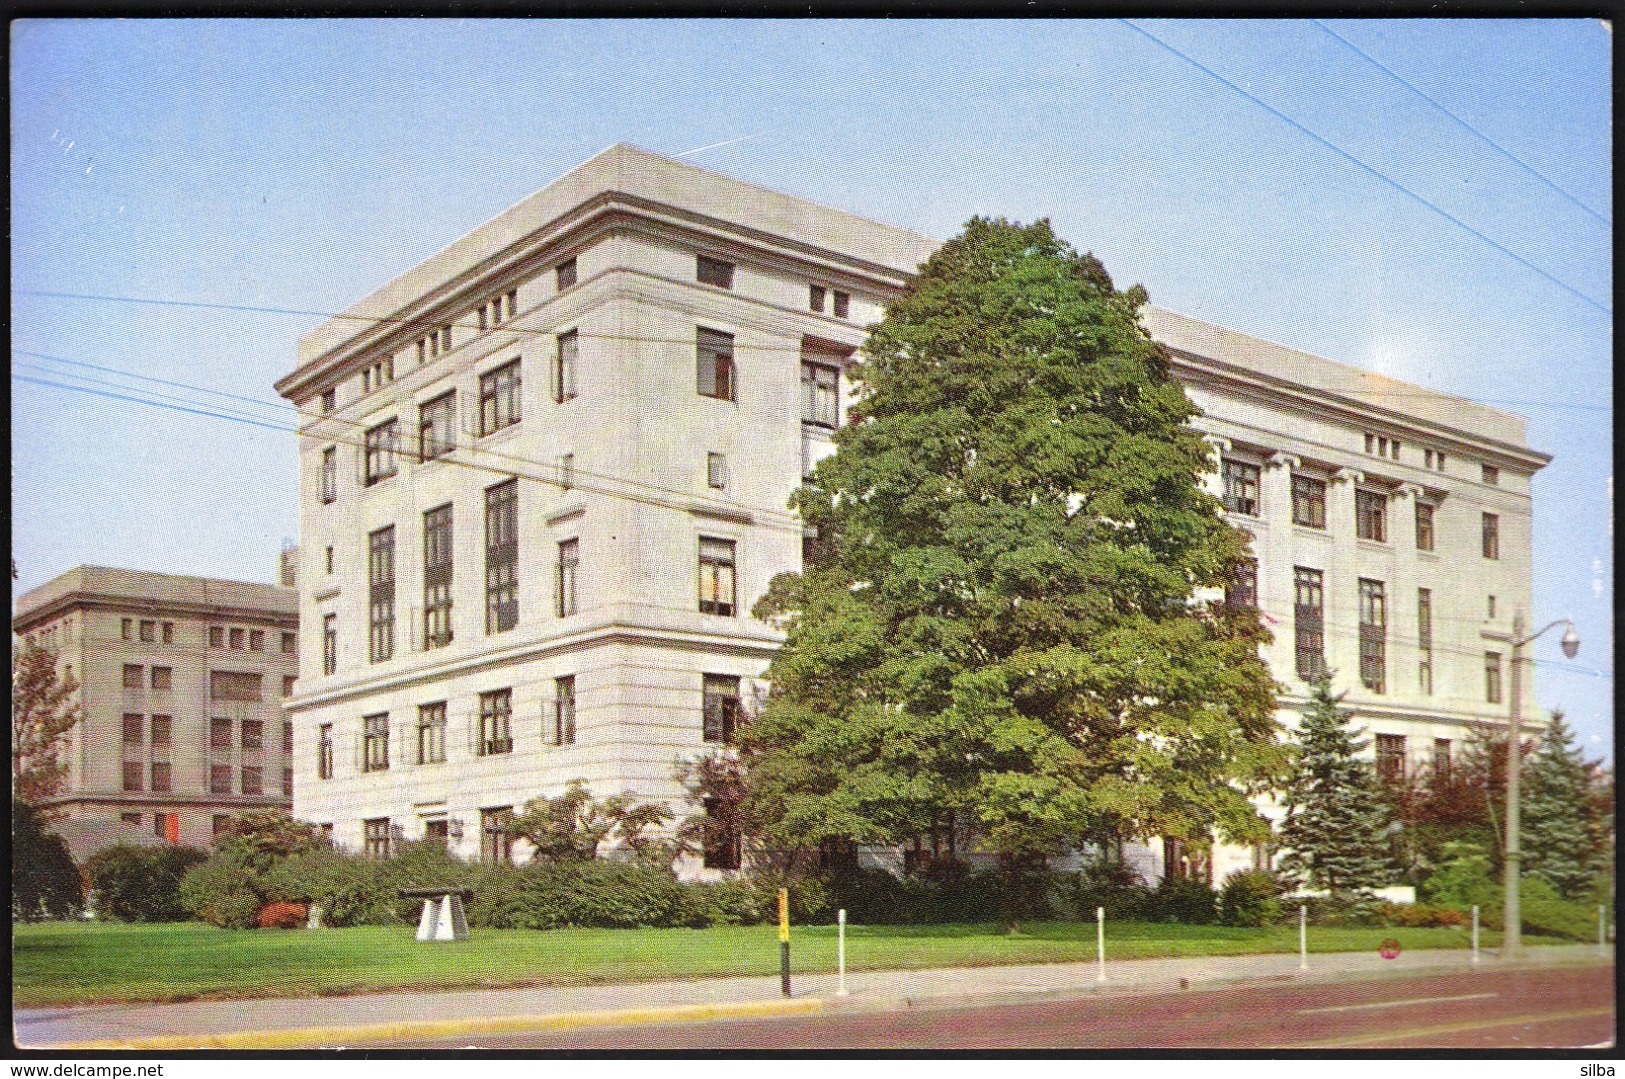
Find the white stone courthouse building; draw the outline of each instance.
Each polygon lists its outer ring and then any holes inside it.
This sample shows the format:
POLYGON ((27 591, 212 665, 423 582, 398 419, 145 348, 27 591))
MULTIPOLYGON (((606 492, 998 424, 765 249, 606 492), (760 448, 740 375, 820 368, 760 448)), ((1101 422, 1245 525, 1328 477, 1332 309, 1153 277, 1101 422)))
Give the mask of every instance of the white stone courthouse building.
MULTIPOLYGON (((804 528, 785 502, 841 424, 852 388, 843 375, 866 333, 939 241, 620 144, 605 151, 326 322, 300 342, 297 368, 276 385, 301 411, 300 675, 294 699, 294 814, 328 828, 339 845, 381 855, 402 840, 435 839, 466 858, 521 858, 506 824, 525 802, 582 778, 598 796, 627 793, 690 813, 673 765, 726 743, 782 638, 748 614, 775 574, 801 567, 804 528)), ((1306 697, 1303 678, 1329 667, 1389 770, 1447 758, 1473 724, 1505 722, 1508 655, 1491 636, 1530 603, 1530 478, 1550 459, 1525 445, 1523 419, 1155 308, 1148 326, 1170 349, 1214 449, 1213 483, 1235 523, 1256 535, 1257 579, 1236 583, 1260 605, 1277 636, 1268 653, 1289 725, 1306 697)), ((1173 844, 1143 853, 1175 872, 1190 870, 1188 855, 1173 844)), ((738 851, 718 848, 704 857, 710 871, 734 868, 738 851)))

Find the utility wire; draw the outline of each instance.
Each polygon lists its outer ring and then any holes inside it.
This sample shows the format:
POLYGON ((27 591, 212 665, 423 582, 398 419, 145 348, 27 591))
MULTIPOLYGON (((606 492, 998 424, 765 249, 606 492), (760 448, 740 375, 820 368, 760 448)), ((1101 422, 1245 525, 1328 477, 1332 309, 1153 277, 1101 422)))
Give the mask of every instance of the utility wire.
POLYGON ((1595 211, 1565 190, 1556 183, 1485 135, 1455 113, 1364 51, 1320 20, 1312 20, 1316 26, 1421 98, 1473 135, 1579 209, 1603 224, 1611 225, 1611 219, 1595 211))
POLYGON ((1566 283, 1392 178, 1329 141, 1200 62, 1127 19, 1120 19, 1122 23, 1170 53, 1200 70, 1337 155, 1477 238, 1509 258, 1604 314, 1612 315, 1612 309, 1566 283))

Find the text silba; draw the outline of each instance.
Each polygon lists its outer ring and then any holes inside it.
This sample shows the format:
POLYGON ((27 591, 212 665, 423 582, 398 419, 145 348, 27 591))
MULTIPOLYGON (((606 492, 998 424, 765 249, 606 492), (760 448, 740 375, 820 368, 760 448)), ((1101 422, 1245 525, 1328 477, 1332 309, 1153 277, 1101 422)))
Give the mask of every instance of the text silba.
POLYGON ((1582 1077, 1611 1077, 1615 1075, 1615 1070, 1611 1065, 1595 1064, 1588 1064, 1583 1066, 1580 1073, 1582 1077))

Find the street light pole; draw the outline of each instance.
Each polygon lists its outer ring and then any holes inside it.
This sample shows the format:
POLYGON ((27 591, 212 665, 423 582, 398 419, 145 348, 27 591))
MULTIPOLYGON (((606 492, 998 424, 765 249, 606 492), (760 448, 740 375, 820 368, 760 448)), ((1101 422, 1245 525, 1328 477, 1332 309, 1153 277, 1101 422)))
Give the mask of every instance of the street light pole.
POLYGON ((1516 959, 1521 953, 1521 929, 1520 878, 1521 869, 1520 824, 1522 673, 1524 647, 1556 625, 1566 624, 1568 628, 1560 643, 1566 657, 1572 658, 1578 653, 1579 639, 1570 620, 1558 618, 1537 632, 1524 636, 1525 620, 1521 609, 1515 612, 1510 637, 1511 653, 1506 825, 1504 868, 1504 895, 1502 959, 1516 959))

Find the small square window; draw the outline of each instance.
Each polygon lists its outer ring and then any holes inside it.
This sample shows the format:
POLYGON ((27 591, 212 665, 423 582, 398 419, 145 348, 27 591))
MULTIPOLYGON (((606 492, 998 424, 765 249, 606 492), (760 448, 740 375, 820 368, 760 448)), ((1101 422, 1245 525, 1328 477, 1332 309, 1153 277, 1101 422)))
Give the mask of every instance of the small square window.
POLYGON ((726 289, 733 289, 734 264, 702 255, 697 257, 696 277, 698 282, 726 289))
POLYGON ((151 688, 156 691, 172 691, 172 668, 167 666, 153 666, 150 671, 151 688))
POLYGON ((150 620, 142 620, 139 625, 139 638, 142 643, 156 643, 156 639, 157 627, 155 622, 150 620))

